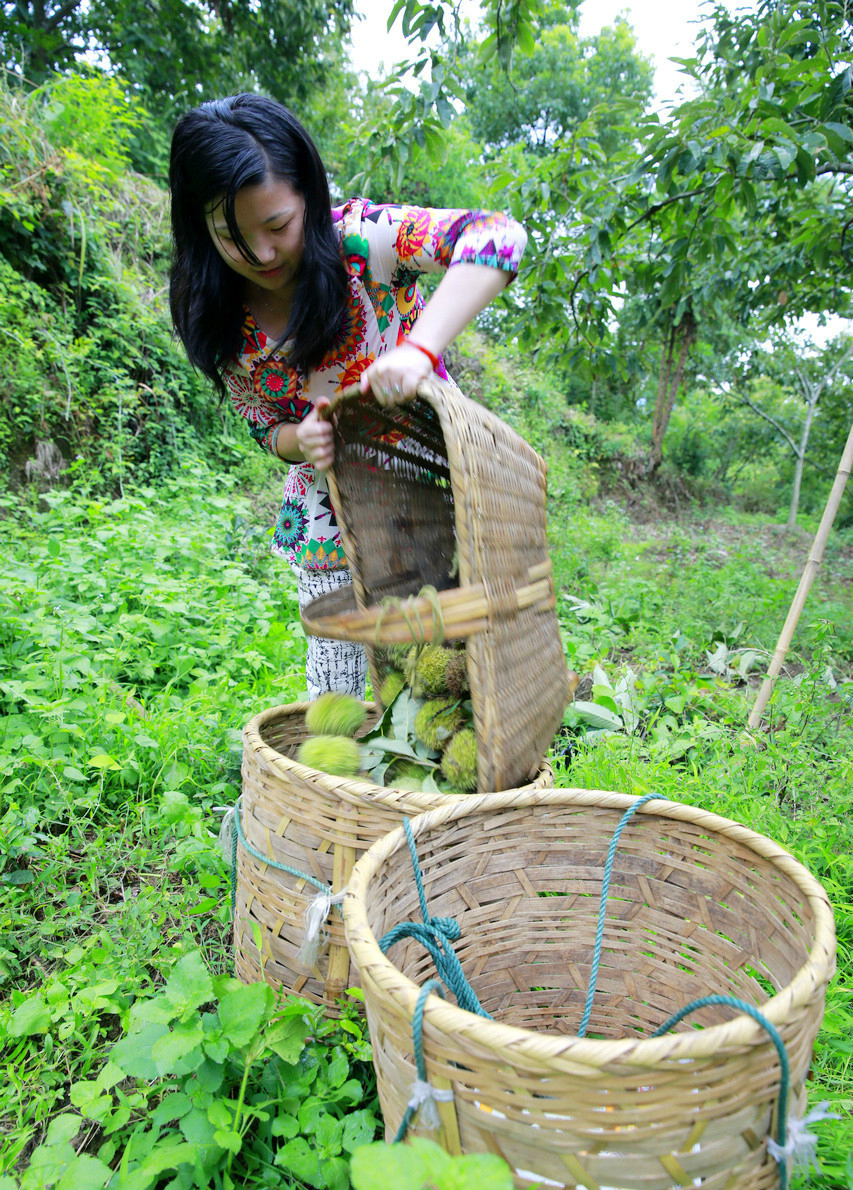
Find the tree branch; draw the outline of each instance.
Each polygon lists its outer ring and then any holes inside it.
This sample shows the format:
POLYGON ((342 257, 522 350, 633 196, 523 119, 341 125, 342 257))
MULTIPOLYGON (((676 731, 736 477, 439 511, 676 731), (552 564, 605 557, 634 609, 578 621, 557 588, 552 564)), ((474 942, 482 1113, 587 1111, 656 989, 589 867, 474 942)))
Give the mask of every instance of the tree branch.
POLYGON ((816 167, 815 174, 817 176, 829 174, 838 174, 853 175, 853 163, 837 163, 835 164, 827 164, 816 167))
POLYGON ((652 217, 661 210, 679 201, 705 193, 715 188, 718 180, 715 180, 713 184, 697 188, 691 191, 680 192, 652 205, 625 228, 626 233, 639 224, 652 217))
POLYGON ((54 31, 62 20, 71 15, 75 9, 79 7, 81 0, 67 0, 64 4, 51 15, 44 25, 45 31, 54 31))
POLYGON ((745 405, 773 426, 779 434, 783 437, 790 447, 795 456, 798 456, 798 448, 792 437, 778 421, 752 402, 745 396, 739 392, 733 393, 730 392, 729 395, 734 395, 735 399, 745 405))

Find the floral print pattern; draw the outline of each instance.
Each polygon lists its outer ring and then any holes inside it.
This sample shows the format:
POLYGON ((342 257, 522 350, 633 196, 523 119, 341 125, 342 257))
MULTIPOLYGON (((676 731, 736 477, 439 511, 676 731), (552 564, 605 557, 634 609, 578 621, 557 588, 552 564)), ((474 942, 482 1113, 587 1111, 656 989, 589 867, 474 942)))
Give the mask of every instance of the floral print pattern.
MULTIPOLYGON (((355 382, 379 355, 405 340, 424 305, 416 282, 421 273, 440 272, 464 262, 489 265, 516 275, 527 238, 521 226, 500 213, 372 204, 355 198, 332 212, 349 278, 349 303, 341 333, 319 367, 307 375, 287 366, 287 343, 278 348, 246 310, 240 350, 225 368, 225 381, 236 412, 248 421, 250 433, 262 448, 274 454, 278 427, 303 420, 319 396, 330 397, 355 382)), ((273 536, 272 551, 296 566, 315 571, 345 569, 346 561, 325 477, 307 462, 291 466, 285 485, 283 504, 273 536)), ((441 361, 438 374, 447 377, 441 361)))
POLYGON ((406 208, 399 226, 396 243, 397 252, 400 260, 404 261, 414 256, 423 249, 425 243, 430 230, 430 213, 427 209, 411 208, 406 208))
POLYGON ((307 513, 300 503, 293 499, 287 499, 283 502, 274 533, 274 542, 282 550, 292 549, 304 540, 307 521, 307 513))

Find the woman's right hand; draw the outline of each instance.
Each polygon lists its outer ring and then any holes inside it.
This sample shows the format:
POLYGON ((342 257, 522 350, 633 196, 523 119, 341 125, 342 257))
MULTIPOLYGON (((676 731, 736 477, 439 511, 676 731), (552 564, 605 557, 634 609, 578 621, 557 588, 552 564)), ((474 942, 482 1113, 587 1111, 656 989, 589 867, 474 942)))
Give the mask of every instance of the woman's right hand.
POLYGON ((318 418, 318 411, 331 403, 326 397, 319 397, 311 411, 299 424, 296 431, 297 444, 305 460, 321 470, 327 470, 332 466, 334 459, 333 427, 331 422, 318 418))

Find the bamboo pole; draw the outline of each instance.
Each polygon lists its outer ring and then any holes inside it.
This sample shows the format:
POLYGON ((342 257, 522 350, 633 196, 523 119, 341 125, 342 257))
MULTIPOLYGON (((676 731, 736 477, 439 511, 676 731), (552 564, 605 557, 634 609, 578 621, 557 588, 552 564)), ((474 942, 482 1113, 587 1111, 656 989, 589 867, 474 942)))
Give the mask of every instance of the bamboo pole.
POLYGON ((747 724, 748 729, 753 730, 759 726, 775 682, 783 664, 815 575, 821 563, 828 536, 836 515, 848 479, 853 468, 853 425, 847 440, 825 510, 812 546, 811 551, 772 658, 764 681, 757 696, 747 724))

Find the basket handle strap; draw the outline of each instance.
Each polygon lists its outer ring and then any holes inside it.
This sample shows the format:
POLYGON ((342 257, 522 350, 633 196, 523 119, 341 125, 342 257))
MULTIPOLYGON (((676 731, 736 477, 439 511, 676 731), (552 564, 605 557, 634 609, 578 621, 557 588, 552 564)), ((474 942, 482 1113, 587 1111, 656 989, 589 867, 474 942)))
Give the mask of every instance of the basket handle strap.
POLYGON ((382 606, 374 605, 363 610, 349 609, 331 614, 323 614, 322 598, 304 609, 301 616, 304 629, 309 635, 374 644, 408 643, 413 639, 410 624, 414 617, 422 626, 424 643, 437 638, 460 639, 487 631, 496 620, 511 617, 529 608, 538 613, 553 611, 556 604, 551 575, 551 561, 547 559, 527 570, 526 582, 512 589, 504 585, 497 589, 488 583, 479 583, 439 592, 438 601, 443 623, 437 624, 431 599, 414 596, 402 601, 403 609, 391 601, 382 606))
MULTIPOLYGON (((318 410, 318 419, 323 420, 330 420, 344 403, 355 400, 366 394, 362 394, 360 385, 356 383, 331 396, 327 405, 318 410)), ((416 396, 425 396, 425 392, 421 391, 425 383, 430 381, 430 377, 426 377, 418 385, 416 396)), ((404 408, 408 401, 392 408, 404 408)), ((380 408, 384 408, 381 403, 376 401, 380 408)), ((368 390, 368 394, 373 395, 372 390, 368 390)))
POLYGON ((344 403, 358 398, 361 394, 361 390, 359 384, 354 384, 333 395, 329 400, 329 404, 320 408, 317 412, 317 416, 321 420, 327 421, 331 419, 339 407, 344 403))

